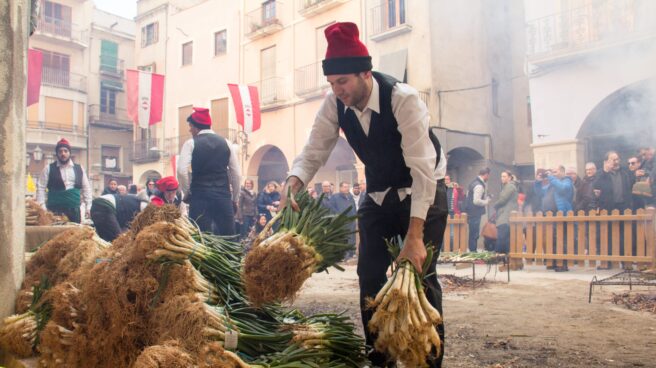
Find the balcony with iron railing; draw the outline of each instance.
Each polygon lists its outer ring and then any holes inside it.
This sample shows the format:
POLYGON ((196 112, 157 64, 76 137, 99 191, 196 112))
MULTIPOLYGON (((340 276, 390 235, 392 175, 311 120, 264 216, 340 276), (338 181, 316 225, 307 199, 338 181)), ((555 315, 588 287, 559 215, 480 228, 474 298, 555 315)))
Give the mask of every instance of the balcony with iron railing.
POLYGON ((379 1, 377 6, 372 6, 367 13, 368 17, 369 31, 370 39, 374 41, 380 41, 400 35, 411 31, 412 27, 408 22, 404 1, 379 1))
POLYGON ((48 16, 41 16, 38 20, 35 35, 40 36, 47 37, 52 41, 71 43, 79 47, 86 47, 87 45, 86 38, 88 33, 84 30, 81 30, 77 25, 69 21, 48 16))
POLYGON ((322 62, 317 62, 295 69, 294 91, 297 96, 306 97, 317 94, 321 94, 329 85, 326 80, 326 77, 323 75, 322 62))
POLYGON ((99 71, 101 75, 115 78, 122 79, 124 75, 125 67, 124 60, 111 56, 104 55, 100 55, 99 71))
POLYGON ((133 122, 129 119, 126 109, 118 108, 110 106, 102 106, 97 104, 89 105, 88 118, 90 124, 103 127, 131 131, 133 130, 133 122))
POLYGON ((276 107, 284 103, 291 98, 290 87, 289 89, 284 78, 278 77, 273 77, 271 78, 264 79, 255 83, 258 87, 261 109, 264 109, 276 107))
POLYGON ((150 138, 148 139, 143 139, 137 140, 133 142, 133 154, 132 159, 134 163, 146 163, 157 162, 162 157, 161 153, 163 152, 159 147, 159 139, 155 138, 150 138))
POLYGON ((252 40, 258 39, 277 32, 283 29, 284 18, 282 18, 284 7, 280 2, 274 1, 268 1, 258 8, 245 14, 244 20, 244 35, 252 40))
POLYGON ((536 19, 528 22, 526 30, 527 44, 527 54, 532 62, 538 62, 552 61, 557 58, 571 56, 581 53, 625 44, 656 36, 656 23, 653 18, 655 8, 652 0, 602 0, 592 2, 587 6, 571 9, 558 13, 536 19))
POLYGON ((297 9, 299 14, 304 17, 308 17, 316 15, 338 6, 344 3, 348 2, 348 0, 298 0, 298 5, 297 9))
POLYGON ((47 130, 52 131, 67 132, 79 134, 86 134, 86 130, 85 127, 79 127, 71 123, 60 123, 41 121, 37 121, 27 120, 27 128, 35 130, 47 130))
POLYGON ((65 88, 79 91, 80 92, 86 93, 86 76, 71 72, 67 70, 48 67, 44 66, 42 69, 42 85, 47 86, 65 88))

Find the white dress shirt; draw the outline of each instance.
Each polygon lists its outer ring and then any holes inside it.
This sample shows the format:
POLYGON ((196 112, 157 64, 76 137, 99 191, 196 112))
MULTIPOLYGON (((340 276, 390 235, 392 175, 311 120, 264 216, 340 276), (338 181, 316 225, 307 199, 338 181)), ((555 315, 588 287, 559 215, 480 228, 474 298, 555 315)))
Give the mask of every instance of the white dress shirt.
MULTIPOLYGON (((67 164, 62 164, 58 159, 56 162, 61 174, 62 179, 66 190, 74 188, 75 184, 75 179, 74 162, 70 158, 67 164)), ((37 185, 36 200, 46 210, 46 191, 48 183, 50 171, 50 164, 46 165, 39 178, 37 185)), ((91 206, 92 198, 91 188, 84 168, 82 167, 82 172, 81 205, 84 205, 86 210, 90 210, 91 206)))
MULTIPOLYGON (((392 111, 398 123, 398 130, 401 134, 401 146, 406 166, 410 169, 410 174, 413 180, 411 188, 402 188, 398 190, 399 199, 403 200, 407 195, 412 194, 411 205, 411 216, 425 220, 429 206, 434 202, 437 179, 443 179, 446 173, 446 158, 443 152, 438 166, 436 168, 436 153, 428 133, 430 116, 427 107, 420 99, 416 90, 405 83, 397 83, 392 90, 392 111)), ((309 183, 320 167, 324 165, 337 142, 339 134, 336 97, 331 90, 324 100, 317 115, 309 138, 302 152, 294 161, 290 176, 296 176, 304 183, 309 183)), ((380 98, 379 85, 373 77, 373 87, 366 107, 361 111, 355 107, 344 107, 352 109, 361 125, 364 132, 368 136, 372 111, 380 114, 380 98)), ((390 188, 380 192, 367 193, 380 207, 390 188)))
MULTIPOLYGON (((180 187, 183 193, 189 193, 190 181, 191 163, 194 146, 194 139, 190 138, 183 144, 178 161, 177 175, 180 187)), ((230 180, 232 196, 232 201, 237 202, 239 198, 240 190, 241 175, 237 155, 232 145, 228 141, 228 146, 230 149, 230 156, 228 166, 228 173, 230 180)), ((203 129, 197 134, 217 134, 210 129, 203 129)))

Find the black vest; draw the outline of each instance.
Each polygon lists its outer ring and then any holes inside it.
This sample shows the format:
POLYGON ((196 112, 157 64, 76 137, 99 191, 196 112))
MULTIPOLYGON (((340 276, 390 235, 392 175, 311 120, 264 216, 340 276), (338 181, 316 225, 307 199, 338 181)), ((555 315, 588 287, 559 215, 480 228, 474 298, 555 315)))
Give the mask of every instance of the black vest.
MULTIPOLYGON (((473 203, 474 197, 474 188, 479 185, 483 186, 485 189, 485 183, 479 178, 481 177, 476 177, 469 185, 468 189, 467 198, 466 213, 470 216, 474 216, 481 217, 485 212, 485 206, 480 206, 473 203)), ((484 199, 485 191, 484 192, 480 199, 484 199)))
POLYGON ((137 213, 141 211, 141 201, 136 195, 128 194, 126 195, 114 195, 116 202, 116 209, 117 221, 121 229, 127 229, 129 224, 133 219, 137 213))
MULTIPOLYGON (((370 127, 368 135, 365 134, 360 123, 355 114, 350 108, 345 110, 344 104, 337 98, 337 110, 339 127, 343 130, 347 140, 358 157, 365 165, 365 173, 368 192, 381 192, 388 188, 396 189, 411 187, 412 181, 410 170, 406 165, 401 146, 401 134, 398 130, 398 124, 392 110, 391 101, 393 87, 398 81, 393 77, 373 71, 373 76, 379 84, 380 108, 380 114, 372 111, 370 127)), ((441 158, 441 149, 439 141, 429 127, 429 136, 437 154, 436 166, 441 158)))
POLYGON ((215 134, 199 134, 194 138, 194 146, 191 163, 192 170, 190 190, 192 194, 205 193, 215 193, 230 194, 228 167, 231 151, 225 139, 215 134))
MULTIPOLYGON (((66 191, 65 185, 59 168, 56 161, 50 164, 48 182, 47 187, 48 191, 66 191)), ((75 181, 74 188, 81 189, 82 187, 82 179, 83 175, 81 166, 78 164, 74 164, 75 181)))

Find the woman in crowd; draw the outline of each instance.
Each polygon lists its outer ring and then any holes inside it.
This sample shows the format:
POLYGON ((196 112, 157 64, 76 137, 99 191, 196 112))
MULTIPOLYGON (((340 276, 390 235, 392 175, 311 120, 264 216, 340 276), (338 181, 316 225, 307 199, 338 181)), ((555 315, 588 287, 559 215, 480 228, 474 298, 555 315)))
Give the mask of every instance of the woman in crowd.
POLYGON ((261 214, 265 214, 268 222, 278 211, 278 207, 280 203, 280 194, 278 190, 278 184, 274 181, 270 181, 266 186, 263 191, 260 192, 258 196, 257 203, 258 212, 261 214))
POLYGON ((517 198, 518 200, 518 191, 517 184, 511 172, 506 170, 501 173, 502 190, 497 201, 493 205, 496 210, 496 217, 497 235, 496 252, 501 253, 509 253, 510 238, 509 216, 512 211, 517 211, 518 207, 517 198))

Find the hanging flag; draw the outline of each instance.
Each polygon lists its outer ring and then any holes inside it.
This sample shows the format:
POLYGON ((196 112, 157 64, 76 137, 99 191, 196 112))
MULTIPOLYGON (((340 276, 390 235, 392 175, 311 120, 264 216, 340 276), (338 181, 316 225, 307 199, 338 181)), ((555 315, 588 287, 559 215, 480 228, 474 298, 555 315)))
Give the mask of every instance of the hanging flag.
POLYGON ((162 120, 164 81, 164 75, 135 70, 127 70, 127 101, 128 115, 139 127, 144 129, 162 120))
POLYGON ((256 131, 260 128, 261 120, 260 107, 257 86, 252 86, 232 84, 228 84, 229 89, 233 100, 238 124, 242 126, 243 130, 247 133, 250 133, 256 131))
POLYGON ((27 89, 27 107, 39 101, 41 81, 42 77, 42 52, 37 50, 32 49, 28 49, 28 66, 27 89))

